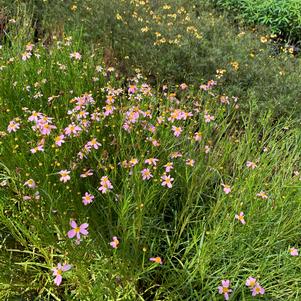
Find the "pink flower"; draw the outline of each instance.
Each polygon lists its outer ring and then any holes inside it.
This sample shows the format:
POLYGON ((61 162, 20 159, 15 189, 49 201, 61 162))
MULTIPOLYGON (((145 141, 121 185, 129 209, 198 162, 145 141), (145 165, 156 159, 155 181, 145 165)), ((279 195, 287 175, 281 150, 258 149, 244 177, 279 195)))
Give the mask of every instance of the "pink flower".
POLYGON ((34 111, 32 111, 32 115, 28 118, 28 121, 33 121, 37 123, 40 117, 41 118, 43 116, 42 113, 34 111))
POLYGON ((168 188, 172 188, 172 183, 174 180, 174 178, 170 178, 172 177, 170 175, 166 176, 168 175, 164 175, 161 177, 162 181, 161 185, 163 186, 167 186, 168 188))
POLYGON ((81 129, 81 128, 73 123, 69 124, 65 129, 65 131, 64 129, 66 135, 69 136, 72 134, 75 135, 82 130, 81 129))
POLYGON ((29 59, 32 55, 32 53, 31 52, 27 52, 27 51, 23 53, 22 56, 22 60, 25 61, 29 59))
POLYGON ((97 189, 100 191, 104 194, 109 190, 113 189, 113 187, 107 176, 103 176, 101 179, 100 185, 102 185, 97 189))
POLYGON ((26 186, 33 189, 36 187, 36 184, 34 180, 32 179, 27 180, 24 184, 26 186))
POLYGON ((88 205, 89 204, 93 201, 94 197, 93 195, 88 193, 87 191, 83 197, 82 196, 82 201, 84 205, 88 205))
POLYGON ((71 219, 70 224, 72 228, 73 229, 69 230, 67 234, 70 239, 76 236, 77 241, 78 245, 80 241, 80 236, 81 234, 85 236, 88 235, 88 231, 85 229, 88 228, 89 224, 87 223, 82 224, 78 227, 77 223, 73 220, 72 221, 71 219))
POLYGON ((136 85, 130 85, 128 89, 128 93, 132 94, 136 92, 137 88, 136 85))
POLYGON ((116 236, 113 236, 111 243, 110 241, 110 246, 115 249, 117 249, 119 245, 119 241, 116 236))
POLYGON ((253 288, 256 284, 257 283, 256 278, 254 278, 250 276, 246 281, 246 286, 251 287, 249 288, 253 288))
POLYGON ((151 165, 156 166, 158 161, 160 160, 156 158, 148 158, 150 159, 146 159, 145 162, 147 164, 151 165))
POLYGON ((291 255, 294 256, 298 256, 298 250, 296 248, 292 247, 293 248, 289 248, 291 249, 289 250, 291 255))
POLYGON ((150 261, 161 264, 162 266, 163 263, 161 257, 157 256, 158 257, 153 257, 149 258, 150 261))
POLYGON ((247 161, 246 164, 247 167, 253 169, 254 169, 258 166, 253 162, 251 161, 247 161))
POLYGON ((255 195, 263 199, 267 199, 268 197, 268 196, 264 191, 261 191, 255 195))
POLYGON ((206 112, 204 115, 205 121, 205 123, 208 123, 214 120, 216 118, 214 116, 210 115, 206 112))
POLYGON ((202 134, 199 132, 195 132, 194 135, 194 137, 193 137, 195 141, 201 141, 202 137, 202 134))
POLYGON ((54 140, 55 140, 55 145, 59 146, 59 148, 62 144, 63 143, 65 142, 64 138, 66 137, 62 134, 58 136, 56 136, 54 140))
POLYGON ((258 284, 260 283, 256 283, 256 284, 252 289, 252 296, 257 296, 255 295, 259 294, 263 295, 265 293, 265 289, 258 284))
POLYGON ((61 181, 65 183, 71 179, 70 175, 69 177, 70 171, 65 170, 61 170, 59 173, 61 177, 60 176, 60 181, 61 181))
POLYGON ((42 135, 50 135, 51 131, 51 130, 56 128, 56 126, 50 124, 46 122, 47 123, 43 122, 39 122, 38 124, 40 131, 42 135))
POLYGON ((14 132, 16 132, 20 127, 20 123, 19 123, 14 120, 12 120, 11 122, 10 120, 9 126, 8 124, 7 130, 9 133, 14 132))
POLYGON ((232 292, 232 289, 229 288, 230 284, 230 281, 228 280, 222 280, 222 286, 218 286, 219 294, 223 294, 226 301, 227 300, 229 299, 229 293, 232 292))
POLYGON ((242 224, 246 224, 245 220, 244 219, 244 213, 242 212, 241 211, 239 215, 236 214, 235 217, 235 219, 239 220, 242 224))
POLYGON ((229 194, 231 191, 231 187, 229 185, 223 184, 221 185, 224 187, 223 190, 225 193, 225 194, 229 194))
POLYGON ((165 169, 166 174, 167 173, 170 172, 173 168, 173 163, 172 162, 168 162, 168 163, 164 165, 165 169))
POLYGON ((89 176, 92 176, 93 175, 93 171, 90 169, 84 172, 80 175, 81 178, 85 178, 89 176))
POLYGON ((97 150, 101 144, 98 142, 97 142, 96 138, 94 138, 86 144, 88 145, 88 146, 97 150))
POLYGON ((67 264, 64 264, 62 267, 61 263, 58 263, 57 267, 52 269, 53 272, 53 276, 55 276, 54 282, 58 287, 61 284, 62 280, 62 273, 67 271, 71 269, 71 265, 67 264))
POLYGON ((76 60, 80 60, 81 58, 81 54, 78 52, 74 52, 70 54, 70 58, 72 58, 76 60))
POLYGON ((191 159, 188 159, 184 162, 186 162, 186 165, 193 167, 195 163, 195 160, 191 159))
POLYGON ((144 180, 148 180, 152 178, 153 176, 148 168, 147 168, 145 170, 144 168, 141 172, 143 181, 144 180))
POLYGON ((174 132, 174 136, 179 137, 182 131, 182 128, 180 127, 172 126, 172 131, 174 132))

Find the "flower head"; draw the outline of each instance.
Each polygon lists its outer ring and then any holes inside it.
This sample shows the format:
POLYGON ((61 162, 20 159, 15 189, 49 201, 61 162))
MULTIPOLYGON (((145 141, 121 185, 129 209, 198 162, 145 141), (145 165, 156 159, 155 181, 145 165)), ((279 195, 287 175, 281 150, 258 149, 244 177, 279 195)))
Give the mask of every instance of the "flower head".
POLYGON ((115 236, 113 236, 111 243, 110 241, 110 246, 115 249, 117 249, 119 245, 119 241, 117 237, 115 236))
POLYGON ((153 257, 149 258, 150 261, 161 264, 162 266, 163 263, 161 257, 157 256, 158 257, 153 257))
POLYGON ((54 282, 58 287, 61 284, 62 280, 62 273, 67 271, 71 269, 71 265, 67 264, 61 265, 63 264, 59 263, 58 262, 57 267, 56 267, 52 269, 53 273, 53 276, 55 276, 54 282))
POLYGON ((61 170, 59 173, 59 174, 61 177, 60 176, 60 181, 64 182, 65 183, 71 179, 70 175, 69 177, 70 171, 65 170, 61 170))
POLYGON ((168 175, 163 175, 161 178, 162 182, 161 183, 162 186, 167 186, 168 188, 172 188, 172 183, 174 180, 175 179, 170 177, 172 176, 168 175))
POLYGON ((227 300, 229 299, 229 293, 232 292, 232 289, 229 288, 230 284, 230 281, 228 280, 222 280, 222 285, 218 287, 219 294, 223 294, 226 301, 227 300))
POLYGON ((254 287, 252 288, 251 293, 252 291, 252 296, 257 296, 255 295, 259 294, 263 295, 265 293, 265 289, 258 284, 260 283, 256 283, 254 287))
POLYGON ((77 224, 74 220, 71 220, 70 222, 70 226, 72 227, 71 231, 70 229, 67 234, 70 239, 76 236, 77 242, 79 245, 81 235, 85 235, 84 236, 88 235, 88 233, 87 229, 89 225, 88 223, 81 224, 79 227, 77 224))
POLYGON ((152 178, 153 176, 148 168, 146 168, 141 171, 142 179, 144 180, 148 180, 152 178))
POLYGON ((231 191, 231 187, 229 185, 223 184, 222 183, 223 188, 223 192, 224 190, 225 194, 229 194, 231 191))
POLYGON ((256 278, 254 278, 250 276, 246 281, 246 286, 251 287, 249 288, 253 288, 256 284, 257 283, 256 278))
POLYGON ((27 180, 24 184, 26 186, 33 189, 36 187, 36 184, 34 180, 32 179, 27 180))
POLYGON ((244 213, 242 212, 241 211, 239 215, 236 214, 235 217, 235 219, 239 220, 242 224, 246 224, 245 220, 244 219, 244 213))
POLYGON ((289 249, 291 255, 294 256, 298 256, 298 249, 297 249, 293 247, 289 249))
POLYGON ((91 194, 87 192, 86 192, 84 196, 82 197, 82 201, 84 205, 88 205, 88 204, 92 203, 92 202, 94 198, 95 197, 91 194))
POLYGON ((100 185, 102 185, 97 189, 100 191, 104 194, 108 191, 112 189, 113 189, 113 187, 107 176, 103 176, 101 179, 100 185))

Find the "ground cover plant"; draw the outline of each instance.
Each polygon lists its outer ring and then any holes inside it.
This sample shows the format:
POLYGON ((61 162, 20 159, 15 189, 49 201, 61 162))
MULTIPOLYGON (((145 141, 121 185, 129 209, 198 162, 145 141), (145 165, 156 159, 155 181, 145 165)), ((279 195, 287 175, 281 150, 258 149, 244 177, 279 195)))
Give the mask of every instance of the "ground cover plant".
MULTIPOLYGON (((1 238, 0 261, 0 297, 4 300, 174 300, 299 300, 301 287, 299 251, 300 245, 300 128, 298 122, 285 117, 275 118, 275 113, 268 109, 258 114, 258 98, 251 94, 246 98, 237 97, 235 90, 228 90, 228 72, 219 69, 198 84, 166 82, 152 86, 143 69, 136 69, 132 76, 122 73, 116 61, 106 61, 106 49, 102 44, 88 43, 82 30, 52 35, 51 42, 43 40, 33 43, 35 32, 27 29, 32 19, 30 14, 9 22, 9 39, 0 48, 0 216, 1 238)), ((232 61, 233 75, 240 66, 232 61)))

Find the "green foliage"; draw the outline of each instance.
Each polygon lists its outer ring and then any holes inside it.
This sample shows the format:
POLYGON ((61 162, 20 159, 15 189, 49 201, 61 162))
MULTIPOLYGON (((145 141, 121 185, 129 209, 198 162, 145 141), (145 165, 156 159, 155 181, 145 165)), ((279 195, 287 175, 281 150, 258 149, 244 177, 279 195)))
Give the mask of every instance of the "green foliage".
POLYGON ((212 0, 208 2, 214 3, 217 8, 229 11, 239 19, 249 24, 255 25, 258 24, 268 26, 274 34, 278 34, 284 36, 289 39, 295 40, 300 40, 301 36, 301 2, 298 0, 266 0, 262 1, 258 0, 212 0))

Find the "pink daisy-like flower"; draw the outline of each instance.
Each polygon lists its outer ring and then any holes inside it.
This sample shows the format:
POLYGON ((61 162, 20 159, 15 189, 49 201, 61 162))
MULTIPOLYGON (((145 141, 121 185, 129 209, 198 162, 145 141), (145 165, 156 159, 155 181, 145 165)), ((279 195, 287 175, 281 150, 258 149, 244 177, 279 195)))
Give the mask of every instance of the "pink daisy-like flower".
POLYGON ((82 201, 84 205, 88 205, 88 204, 92 203, 92 202, 94 198, 95 197, 91 194, 87 192, 86 192, 84 196, 82 197, 82 201))
POLYGON ((59 135, 54 138, 55 144, 55 145, 60 147, 62 144, 63 143, 65 143, 65 139, 64 141, 65 135, 61 134, 62 135, 59 135))
POLYGON ((205 120, 205 123, 209 123, 214 120, 215 120, 215 117, 211 115, 210 115, 207 113, 206 112, 204 116, 205 120))
POLYGON ((88 146, 97 150, 101 145, 99 142, 98 143, 96 138, 94 138, 86 144, 88 145, 88 146))
POLYGON ((298 256, 298 249, 297 249, 293 247, 289 249, 290 253, 290 255, 294 256, 298 256))
POLYGON ((67 234, 70 239, 76 236, 77 243, 79 244, 80 240, 81 234, 85 236, 89 234, 88 233, 87 229, 89 225, 88 223, 81 224, 79 227, 76 222, 73 219, 72 221, 71 219, 70 224, 72 228, 73 229, 69 230, 67 234))
POLYGON ((268 197, 268 196, 264 191, 261 191, 255 195, 263 199, 267 199, 268 197))
POLYGON ((60 181, 64 182, 65 183, 71 179, 70 175, 69 177, 70 171, 65 170, 61 170, 58 174, 60 174, 61 178, 60 176, 60 181))
POLYGON ((53 273, 53 276, 55 276, 54 282, 58 287, 61 284, 62 280, 62 273, 67 271, 71 269, 71 265, 67 264, 62 265, 61 263, 58 263, 57 267, 52 269, 53 273))
POLYGON ((223 188, 223 192, 224 190, 225 194, 229 194, 231 191, 231 187, 229 185, 223 184, 222 183, 223 188))
POLYGON ((93 175, 93 171, 90 169, 84 172, 80 175, 81 178, 85 178, 93 175))
POLYGON ((163 262, 161 258, 162 257, 156 256, 158 257, 153 257, 149 258, 149 260, 155 263, 157 263, 161 265, 163 264, 163 262))
POLYGON ((250 161, 247 161, 246 164, 247 167, 251 169, 255 169, 257 166, 254 162, 250 161))
POLYGON ((26 186, 33 189, 36 188, 36 184, 34 180, 32 179, 27 180, 24 184, 26 186))
POLYGON ((256 278, 254 278, 250 276, 246 281, 246 286, 251 287, 249 288, 253 288, 256 284, 257 283, 256 278))
POLYGON ((182 128, 180 127, 172 126, 172 130, 174 134, 174 136, 179 137, 182 131, 182 128))
POLYGON ((173 163, 172 162, 168 162, 168 163, 164 165, 165 169, 165 172, 168 173, 173 169, 173 163))
POLYGON ((239 215, 236 214, 235 217, 235 219, 239 220, 242 224, 246 224, 245 220, 244 219, 244 213, 242 212, 241 211, 239 215))
POLYGON ((115 236, 113 236, 111 243, 110 241, 110 246, 115 249, 117 249, 119 245, 119 241, 117 237, 115 236))
POLYGON ((167 186, 168 188, 172 188, 172 183, 174 180, 174 178, 170 178, 172 177, 170 175, 166 176, 168 175, 164 175, 160 178, 162 179, 161 185, 163 186, 167 186))
POLYGON ((142 178, 144 180, 148 180, 152 178, 153 176, 148 168, 145 168, 147 169, 143 169, 141 172, 142 178))
POLYGON ((253 287, 251 291, 252 291, 252 296, 255 296, 259 294, 263 295, 265 293, 265 289, 258 284, 260 283, 256 283, 254 287, 253 287))
POLYGON ((145 162, 147 164, 151 165, 156 166, 158 161, 160 160, 156 158, 148 158, 150 159, 146 159, 145 162))
POLYGON ((229 288, 230 284, 230 281, 228 280, 222 280, 222 285, 218 287, 219 294, 223 294, 226 301, 227 300, 229 299, 229 293, 232 292, 232 289, 229 288))
POLYGON ((104 194, 109 190, 113 189, 113 187, 107 176, 103 176, 101 179, 100 185, 102 185, 97 189, 100 191, 104 194))
POLYGON ((130 85, 128 89, 128 93, 131 94, 135 93, 137 89, 136 85, 130 85))
POLYGON ((16 132, 20 127, 20 123, 19 123, 14 120, 12 120, 11 122, 10 120, 9 126, 8 124, 7 130, 9 133, 14 132, 16 132))
POLYGON ((81 54, 78 52, 74 52, 70 54, 70 58, 72 58, 76 60, 80 60, 81 58, 81 54))
POLYGON ((202 134, 199 132, 195 132, 194 135, 193 139, 196 141, 201 141, 202 137, 202 134))

